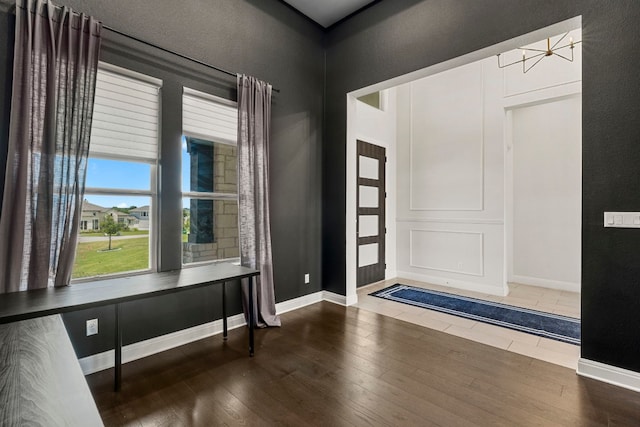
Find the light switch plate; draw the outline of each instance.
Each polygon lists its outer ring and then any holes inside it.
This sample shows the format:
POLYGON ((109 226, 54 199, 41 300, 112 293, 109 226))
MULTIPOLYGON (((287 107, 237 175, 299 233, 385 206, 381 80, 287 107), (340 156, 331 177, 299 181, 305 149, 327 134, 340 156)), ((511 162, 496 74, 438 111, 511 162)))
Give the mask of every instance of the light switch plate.
POLYGON ((604 227, 619 228, 640 228, 640 212, 604 212, 604 227))

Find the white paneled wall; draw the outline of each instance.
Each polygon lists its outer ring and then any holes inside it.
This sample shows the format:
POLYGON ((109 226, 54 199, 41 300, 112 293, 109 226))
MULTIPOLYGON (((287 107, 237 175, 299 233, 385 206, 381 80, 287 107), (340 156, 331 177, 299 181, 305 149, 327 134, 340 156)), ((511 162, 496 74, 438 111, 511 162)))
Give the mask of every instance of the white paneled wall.
MULTIPOLYGON (((546 58, 524 75, 518 66, 500 70, 494 57, 424 78, 397 88, 397 264, 398 276, 499 295, 507 293, 507 257, 509 261, 509 279, 531 277, 541 286, 575 282, 579 290, 580 231, 580 101, 578 97, 567 101, 567 94, 580 91, 581 61, 580 46, 575 49, 575 61, 571 63, 558 58, 546 58), (511 142, 511 124, 515 140, 529 134, 512 164, 505 143, 505 133, 511 142), (550 98, 561 96, 571 106, 549 104, 550 98), (558 126, 545 127, 547 115, 559 118, 558 126), (513 189, 520 192, 508 210, 510 216, 505 219, 505 205, 513 199, 513 189), (540 218, 555 223, 546 229, 540 218), (527 174, 537 174, 538 178, 531 181, 527 174), (547 194, 543 197, 532 197, 541 191, 547 194), (553 168, 549 175, 545 175, 548 168, 553 168), (505 159, 509 161, 507 173, 505 159)), ((575 41, 582 37, 578 31, 571 34, 575 41)))
POLYGON ((397 189, 398 205, 398 276, 499 295, 504 294, 504 160, 503 143, 502 72, 497 69, 494 57, 422 79, 398 88, 398 185, 397 189))

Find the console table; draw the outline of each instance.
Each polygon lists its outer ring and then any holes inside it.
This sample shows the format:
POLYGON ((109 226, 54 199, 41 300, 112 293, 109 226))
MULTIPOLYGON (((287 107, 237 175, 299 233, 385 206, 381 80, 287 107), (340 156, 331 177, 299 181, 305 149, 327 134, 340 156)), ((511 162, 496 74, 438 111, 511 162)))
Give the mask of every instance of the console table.
POLYGON ((36 426, 103 426, 101 418, 79 364, 60 315, 47 316, 0 325, 0 373, 2 385, 0 389, 0 425, 8 427, 29 425, 36 426))
MULTIPOLYGON (((253 278, 261 274, 258 270, 227 263, 220 263, 165 272, 136 275, 85 283, 59 288, 51 288, 11 293, 0 295, 0 324, 2 324, 101 306, 113 305, 115 312, 115 337, 114 388, 117 392, 121 387, 122 326, 120 320, 120 304, 129 301, 172 293, 217 284, 222 284, 223 328, 223 336, 227 338, 227 317, 225 295, 226 282, 247 278, 249 283, 249 301, 253 299, 253 278)), ((254 356, 254 313, 249 309, 249 355, 254 356)))

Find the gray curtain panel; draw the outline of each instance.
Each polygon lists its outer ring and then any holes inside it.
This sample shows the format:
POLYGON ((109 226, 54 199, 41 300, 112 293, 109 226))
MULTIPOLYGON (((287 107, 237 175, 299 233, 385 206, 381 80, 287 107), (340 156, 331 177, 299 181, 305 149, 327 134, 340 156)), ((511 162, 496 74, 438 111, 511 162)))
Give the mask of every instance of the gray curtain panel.
POLYGON ((280 326, 280 319, 276 314, 272 259, 269 205, 269 151, 272 86, 249 76, 238 75, 237 81, 238 95, 238 175, 240 246, 241 262, 243 266, 259 269, 262 274, 256 279, 252 302, 248 301, 248 283, 243 283, 243 303, 247 320, 249 309, 254 310, 255 327, 280 326))
POLYGON ((90 17, 79 15, 67 8, 60 8, 41 0, 16 0, 16 31, 9 142, 4 194, 0 219, 0 293, 54 286, 66 286, 70 281, 75 252, 85 180, 97 68, 99 56, 101 23, 90 17))

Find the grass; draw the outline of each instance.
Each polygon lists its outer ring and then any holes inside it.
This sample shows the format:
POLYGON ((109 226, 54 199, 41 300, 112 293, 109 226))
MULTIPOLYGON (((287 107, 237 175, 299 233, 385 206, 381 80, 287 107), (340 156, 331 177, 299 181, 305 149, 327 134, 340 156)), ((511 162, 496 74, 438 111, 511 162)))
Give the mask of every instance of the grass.
POLYGON ((97 252, 108 249, 108 239, 106 236, 104 241, 83 243, 78 243, 72 278, 79 278, 110 274, 121 272, 136 270, 141 270, 149 268, 149 236, 139 238, 118 240, 116 239, 112 240, 112 249, 120 249, 106 252, 97 252))
MULTIPOLYGON (((120 231, 120 235, 122 236, 139 235, 148 235, 150 231, 146 230, 138 230, 136 231, 129 230, 125 231, 120 231)), ((84 237, 93 237, 104 236, 104 232, 100 231, 81 231, 79 235, 79 236, 84 237)))

